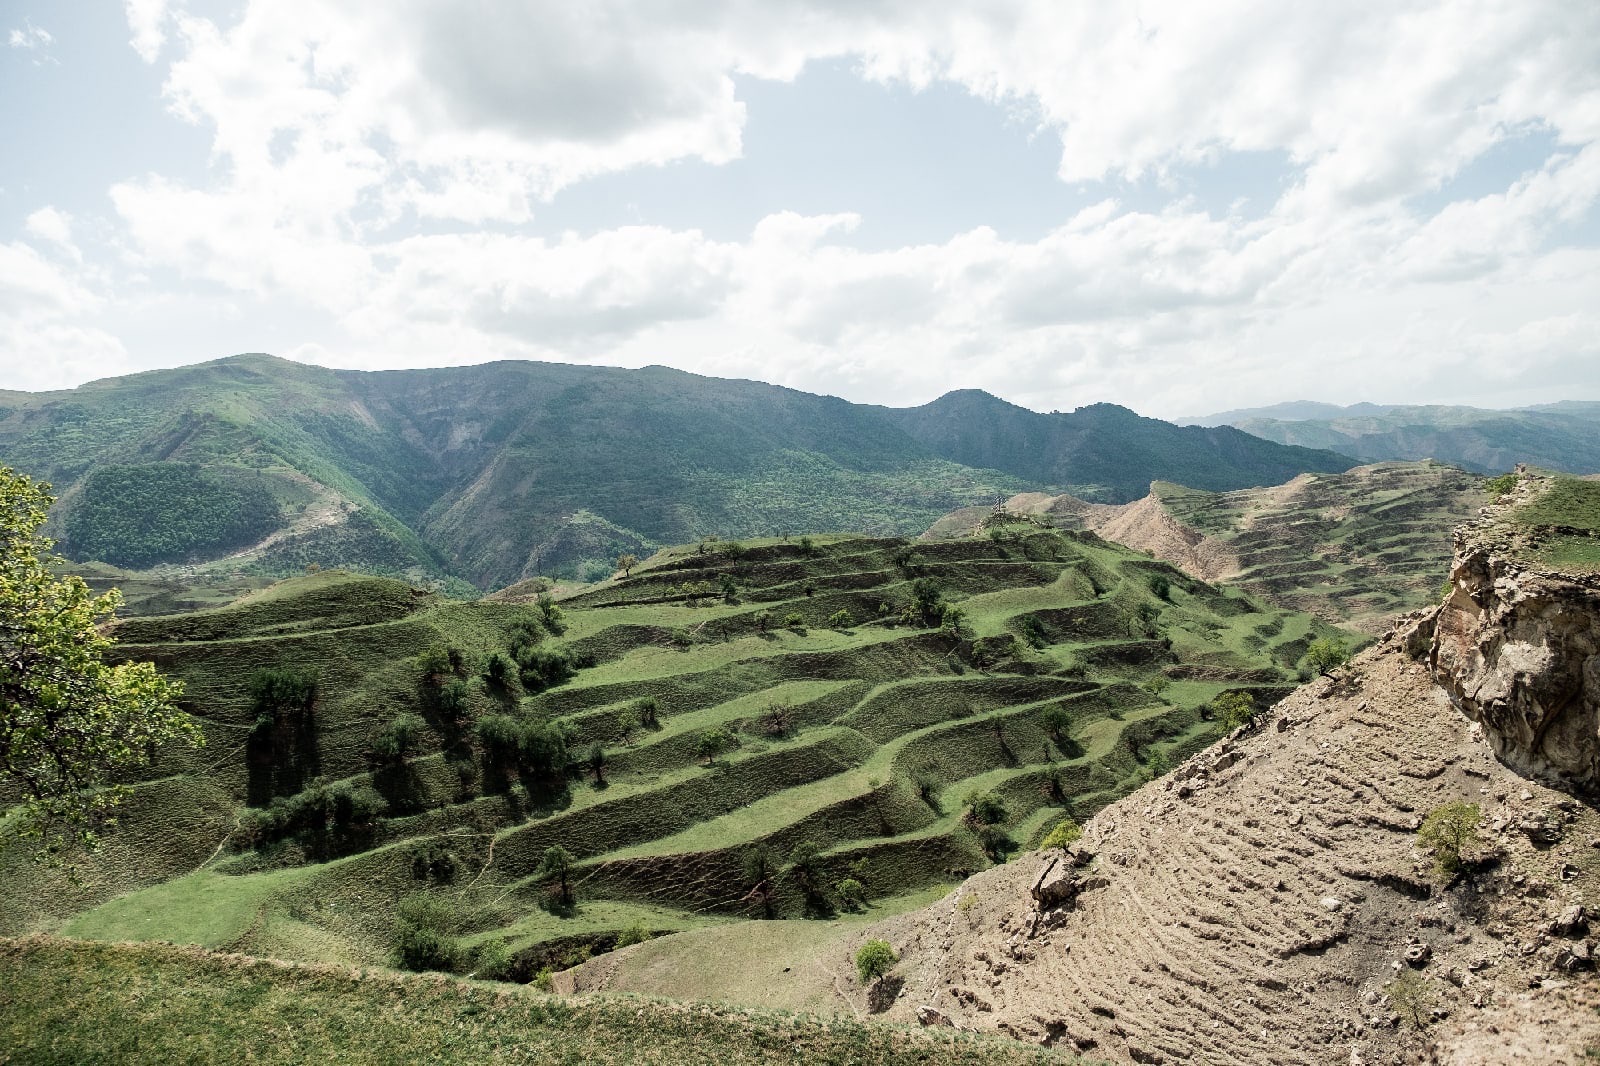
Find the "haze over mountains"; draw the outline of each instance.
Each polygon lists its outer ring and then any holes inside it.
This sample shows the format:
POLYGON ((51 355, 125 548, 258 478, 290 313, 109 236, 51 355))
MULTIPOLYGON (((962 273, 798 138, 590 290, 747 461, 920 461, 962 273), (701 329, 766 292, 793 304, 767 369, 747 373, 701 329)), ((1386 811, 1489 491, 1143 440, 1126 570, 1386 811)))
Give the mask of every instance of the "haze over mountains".
POLYGON ((1334 450, 1366 461, 1436 459, 1480 473, 1502 473, 1520 462, 1569 473, 1584 474, 1600 471, 1600 401, 1571 401, 1505 410, 1452 406, 1402 406, 1361 403, 1345 407, 1312 401, 1296 401, 1259 408, 1228 411, 1181 421, 1201 426, 1231 425, 1253 435, 1282 443, 1334 450))
POLYGON ((1265 441, 1228 427, 1182 428, 1103 403, 1068 414, 1031 412, 980 392, 960 391, 907 411, 859 404, 754 382, 707 378, 658 367, 635 370, 519 361, 427 371, 333 371, 260 355, 242 355, 185 368, 107 379, 56 393, 0 393, 0 462, 52 482, 61 501, 53 524, 68 556, 131 566, 209 563, 281 573, 313 564, 454 577, 488 589, 540 573, 599 577, 620 553, 699 538, 847 529, 883 534, 913 533, 952 509, 1028 489, 1049 488, 1108 503, 1139 498, 1157 478, 1216 491, 1280 482, 1305 471, 1339 471, 1354 464, 1343 455, 1265 441), (241 521, 198 523, 196 515, 246 515, 241 521))

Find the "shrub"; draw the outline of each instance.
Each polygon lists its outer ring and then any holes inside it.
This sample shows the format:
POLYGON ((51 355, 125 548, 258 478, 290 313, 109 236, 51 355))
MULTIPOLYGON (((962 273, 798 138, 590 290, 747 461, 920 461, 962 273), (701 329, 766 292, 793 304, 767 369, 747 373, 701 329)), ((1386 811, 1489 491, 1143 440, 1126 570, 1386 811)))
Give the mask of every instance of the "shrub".
POLYGON ((1144 681, 1142 686, 1146 691, 1159 699, 1162 695, 1171 685, 1171 680, 1163 674, 1158 674, 1144 681))
POLYGON ((394 958, 402 968, 415 971, 434 970, 452 972, 460 962, 461 946, 452 934, 458 918, 453 908, 442 900, 427 893, 418 893, 402 899, 397 909, 393 937, 394 958))
POLYGON ((769 844, 758 842, 745 849, 741 856, 741 865, 746 885, 755 885, 770 879, 776 864, 776 856, 769 844))
POLYGON ((1433 996, 1426 979, 1414 970, 1404 969, 1384 988, 1397 1014, 1417 1031, 1425 1028, 1431 1019, 1433 996))
POLYGON ((373 756, 382 761, 402 761, 413 752, 425 726, 422 718, 411 714, 402 714, 394 719, 377 734, 372 743, 373 756))
POLYGON ((1335 638, 1320 638, 1311 643, 1305 655, 1305 662, 1313 670, 1322 675, 1331 677, 1333 671, 1347 664, 1350 658, 1349 648, 1343 641, 1335 638))
POLYGON ((1041 842, 1040 847, 1044 849, 1051 848, 1064 848, 1080 839, 1082 835, 1082 829, 1074 819, 1069 817, 1059 820, 1041 842))
POLYGON ((1171 596, 1171 580, 1164 574, 1157 573, 1149 576, 1148 583, 1151 592, 1159 599, 1170 602, 1171 596))
POLYGON ((1257 711, 1253 695, 1243 691, 1233 691, 1218 695, 1212 702, 1213 712, 1229 730, 1254 722, 1257 711))
POLYGON ((539 692, 567 681, 575 674, 577 668, 571 653, 564 649, 549 649, 535 646, 522 649, 517 658, 522 686, 530 692, 539 692))
POLYGON ((802 554, 808 556, 816 554, 817 550, 815 543, 812 537, 808 536, 803 536, 799 538, 798 544, 802 554))
POLYGON ((942 783, 936 769, 930 764, 921 764, 911 770, 911 780, 918 793, 919 797, 926 803, 937 810, 937 799, 942 783))
POLYGON ((851 613, 846 609, 841 608, 829 617, 828 623, 831 628, 840 629, 846 629, 853 625, 854 619, 851 613))
POLYGON ((505 694, 510 693, 518 672, 517 663, 505 653, 497 651, 490 654, 485 661, 483 675, 485 683, 491 690, 505 694))
POLYGON ((785 626, 798 632, 804 632, 804 620, 801 614, 797 612, 790 612, 785 616, 784 621, 785 626))
POLYGON ((992 861, 999 862, 1003 860, 1006 853, 1015 848, 1015 843, 999 825, 983 825, 978 830, 977 834, 980 845, 986 854, 992 861))
POLYGON ((557 605, 552 596, 545 592, 538 595, 535 605, 540 615, 540 619, 545 628, 552 634, 559 635, 565 631, 563 610, 557 605))
POLYGON ((480 718, 475 725, 480 743, 492 760, 503 763, 514 761, 520 746, 522 727, 520 722, 508 715, 492 714, 480 718))
POLYGON ((247 683, 253 709, 257 716, 270 715, 277 717, 308 713, 312 708, 318 695, 319 677, 315 670, 286 666, 274 666, 257 669, 249 677, 247 683))
POLYGON ((559 845, 553 845, 545 850, 535 876, 542 880, 555 883, 560 903, 568 907, 574 902, 570 881, 571 868, 574 860, 572 855, 564 848, 559 845))
POLYGON ((554 991, 553 978, 554 972, 550 966, 544 966, 533 977, 531 984, 539 991, 549 993, 554 991))
POLYGON ((474 977, 489 980, 505 980, 509 976, 513 963, 513 956, 509 947, 503 940, 493 939, 479 943, 473 954, 474 977))
POLYGON ((659 725, 659 706, 657 700, 652 697, 642 697, 634 702, 633 707, 637 712, 641 723, 645 728, 656 729, 659 725))
POLYGON ((1486 480, 1483 485, 1484 492, 1498 502, 1500 498, 1506 496, 1516 487, 1518 479, 1516 473, 1507 473, 1486 480))
POLYGON ((1069 739, 1072 725, 1072 717, 1070 713, 1064 706, 1055 705, 1046 708, 1041 715, 1041 722, 1052 739, 1056 742, 1058 746, 1062 745, 1069 739))
POLYGON ((792 876, 804 886, 808 888, 813 885, 821 857, 821 848, 814 841, 806 840, 797 844, 790 853, 788 867, 792 876))
POLYGON ((889 943, 880 939, 873 939, 867 941, 856 953, 854 959, 858 975, 864 985, 885 977, 899 960, 889 943))
POLYGON ((458 720, 466 717, 468 711, 469 689, 465 681, 458 678, 447 682, 438 690, 436 705, 439 712, 446 717, 458 720))
POLYGON ((850 876, 835 883, 835 892, 843 906, 852 910, 857 910, 863 907, 865 903, 865 888, 862 882, 850 876))
POLYGON ((717 727, 700 732, 696 745, 696 754, 710 765, 721 755, 733 747, 737 742, 733 734, 724 728, 717 727))
POLYGON ((653 934, 640 923, 634 923, 619 933, 613 949, 618 949, 645 942, 653 938, 653 934))
POLYGON ((1446 877, 1453 877, 1463 867, 1463 853, 1477 848, 1480 844, 1478 828, 1481 823, 1481 807, 1477 804, 1455 801, 1437 806, 1427 813, 1417 833, 1419 843, 1432 854, 1437 872, 1446 877))
POLYGON ((966 820, 974 826, 993 825, 1004 820, 1008 812, 1003 800, 992 792, 984 791, 969 794, 965 800, 968 809, 966 820))

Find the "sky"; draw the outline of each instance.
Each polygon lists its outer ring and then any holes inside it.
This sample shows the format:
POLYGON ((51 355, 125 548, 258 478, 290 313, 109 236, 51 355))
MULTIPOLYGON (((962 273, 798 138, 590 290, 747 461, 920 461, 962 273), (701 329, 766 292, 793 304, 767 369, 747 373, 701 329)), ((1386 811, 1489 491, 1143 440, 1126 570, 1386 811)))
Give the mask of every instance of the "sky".
POLYGON ((350 370, 426 367, 523 358, 636 367, 654 364, 906 407, 956 388, 981 388, 1040 411, 1108 401, 1167 418, 1297 399, 1509 406, 1600 395, 1600 4, 1559 0, 1340 3, 1014 0, 665 0, 508 3, 503 0, 75 0, 0 0, 0 389, 42 390, 249 351, 350 370))

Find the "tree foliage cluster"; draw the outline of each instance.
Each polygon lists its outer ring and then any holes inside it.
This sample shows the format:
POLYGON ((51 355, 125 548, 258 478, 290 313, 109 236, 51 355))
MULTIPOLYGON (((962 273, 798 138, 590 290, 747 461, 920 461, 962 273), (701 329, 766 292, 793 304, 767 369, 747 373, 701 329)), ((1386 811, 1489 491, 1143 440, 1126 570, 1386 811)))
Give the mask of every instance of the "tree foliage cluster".
POLYGON ((574 761, 570 748, 575 731, 573 725, 564 719, 544 720, 519 718, 508 714, 490 714, 479 719, 476 726, 478 737, 488 759, 502 766, 514 766, 522 772, 545 782, 553 782, 565 776, 574 761))
POLYGON ((158 463, 145 465, 100 467, 84 481, 82 492, 65 517, 63 548, 76 558, 101 560, 119 566, 138 568, 208 557, 259 541, 282 524, 279 503, 258 473, 224 480, 194 464, 158 463))
POLYGON ((150 663, 109 664, 104 660, 114 641, 98 628, 120 606, 120 595, 114 591, 95 597, 79 577, 56 578, 51 541, 39 532, 53 499, 47 486, 0 466, 0 786, 21 800, 3 832, 32 840, 43 851, 55 850, 70 839, 92 845, 97 828, 124 796, 117 780, 128 770, 147 763, 158 746, 171 741, 203 743, 202 733, 173 706, 183 691, 180 683, 162 677, 150 663))

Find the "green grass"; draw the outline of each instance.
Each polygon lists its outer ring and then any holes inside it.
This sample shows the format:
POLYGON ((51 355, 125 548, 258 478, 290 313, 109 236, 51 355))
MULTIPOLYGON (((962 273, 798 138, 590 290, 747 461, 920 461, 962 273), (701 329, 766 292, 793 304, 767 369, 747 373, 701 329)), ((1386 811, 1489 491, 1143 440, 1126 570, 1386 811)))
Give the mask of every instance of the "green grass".
POLYGON ((1572 478, 1556 478, 1538 498, 1517 510, 1512 517, 1515 522, 1531 526, 1555 526, 1600 533, 1600 483, 1572 478))
POLYGON ((596 1063, 768 1062, 961 1064, 1068 1061, 1052 1053, 997 1039, 919 1031, 832 1018, 678 1004, 628 997, 554 997, 523 989, 334 967, 292 966, 159 945, 121 946, 35 940, 0 942, 0 1040, 7 1062, 21 1064, 109 1064, 234 1062, 385 1064, 399 1062, 596 1063))
MULTIPOLYGON (((802 841, 822 849, 823 885, 856 876, 876 907, 988 864, 961 815, 961 797, 977 786, 1000 791, 1011 812, 1004 827, 1021 844, 1066 812, 1081 819, 1140 783, 1156 753, 1179 759, 1221 732, 1197 708, 1228 687, 1281 691, 1306 642, 1329 627, 1237 592, 1211 587, 1093 536, 1041 531, 1018 541, 909 542, 882 538, 817 537, 809 549, 780 537, 731 550, 676 549, 564 601, 565 631, 543 639, 586 657, 575 679, 542 692, 492 690, 480 671, 538 611, 524 602, 455 602, 392 579, 326 572, 283 581, 216 610, 128 620, 122 655, 151 658, 187 684, 186 704, 210 741, 201 752, 162 752, 100 853, 80 858, 77 883, 0 858, 0 932, 61 932, 107 940, 168 940, 347 966, 381 965, 390 958, 395 906, 410 893, 431 892, 458 911, 454 933, 470 944, 500 939, 526 964, 608 944, 627 926, 692 931, 752 917, 741 854, 758 841, 785 857, 802 841), (545 781, 495 769, 480 746, 473 722, 491 714, 571 723, 575 761, 596 741, 609 753, 603 786, 577 763, 566 777, 545 781), (319 781, 380 795, 373 822, 344 830, 303 828, 255 847, 235 829, 258 806, 319 781), (267 665, 315 671, 321 680, 308 738, 295 747, 253 748, 249 674, 267 665), (922 578, 968 614, 964 633, 890 624, 922 578), (442 714, 415 657, 440 644, 458 651, 461 710, 442 714), (578 906, 555 908, 536 872, 546 850, 559 844, 578 860, 578 906), (403 765, 374 764, 373 735, 401 713, 423 718, 419 743, 403 765), (712 727, 732 730, 738 746, 707 767, 697 753, 698 736, 712 727), (1047 732, 1044 710, 1067 709, 1072 742, 1063 750, 1047 732), (683 588, 719 587, 729 577, 741 602, 684 599, 683 588), (644 696, 657 701, 659 725, 626 727, 628 711, 644 696), (760 627, 759 613, 802 615, 808 631, 760 627), (821 624, 844 603, 857 618, 847 629, 821 624), (1169 600, 1151 591, 1152 570, 1171 576, 1169 600), (1172 682, 1160 701, 1141 686, 1159 676, 1172 682), (781 731, 763 718, 778 706, 790 709, 781 731), (914 780, 931 774, 929 803, 914 780)), ((773 904, 780 920, 824 912, 784 873, 773 904)))

